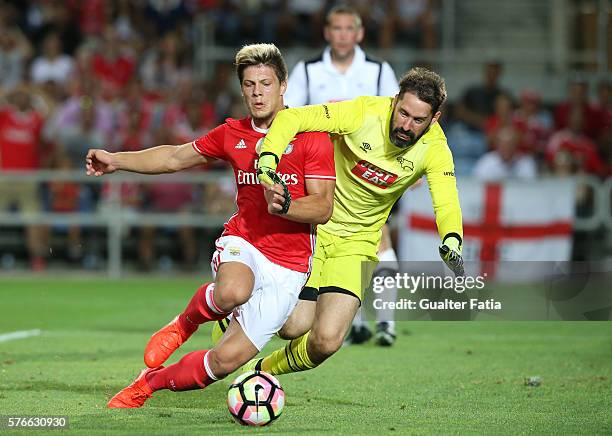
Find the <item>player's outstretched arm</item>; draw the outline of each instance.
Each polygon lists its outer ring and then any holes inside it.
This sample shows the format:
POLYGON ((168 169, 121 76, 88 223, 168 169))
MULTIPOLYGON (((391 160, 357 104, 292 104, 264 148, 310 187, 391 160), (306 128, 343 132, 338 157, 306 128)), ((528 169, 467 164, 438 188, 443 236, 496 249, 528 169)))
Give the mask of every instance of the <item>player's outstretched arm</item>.
POLYGON ((175 172, 195 166, 207 163, 209 159, 194 150, 191 142, 180 145, 162 145, 141 151, 133 152, 122 152, 112 153, 98 149, 90 149, 87 154, 85 163, 87 175, 100 176, 121 170, 146 174, 158 174, 175 172))
POLYGON ((270 173, 275 171, 281 156, 286 147, 298 132, 311 132, 315 131, 344 134, 357 130, 362 125, 364 110, 364 104, 361 98, 337 103, 320 104, 282 110, 276 116, 262 144, 257 166, 257 176, 262 183, 273 184, 270 173))
POLYGON ((442 259, 456 276, 464 276, 463 259, 461 255, 463 234, 462 217, 455 177, 452 155, 445 142, 431 145, 426 160, 426 172, 439 234, 443 242, 439 247, 439 253, 442 259))
POLYGON ((306 186, 308 195, 295 200, 290 201, 289 207, 285 213, 283 213, 283 207, 287 199, 286 194, 281 184, 269 185, 264 185, 264 193, 268 206, 268 212, 276 215, 280 215, 287 219, 297 222, 315 224, 325 224, 330 218, 333 211, 333 204, 335 184, 335 180, 315 179, 306 179, 306 186))

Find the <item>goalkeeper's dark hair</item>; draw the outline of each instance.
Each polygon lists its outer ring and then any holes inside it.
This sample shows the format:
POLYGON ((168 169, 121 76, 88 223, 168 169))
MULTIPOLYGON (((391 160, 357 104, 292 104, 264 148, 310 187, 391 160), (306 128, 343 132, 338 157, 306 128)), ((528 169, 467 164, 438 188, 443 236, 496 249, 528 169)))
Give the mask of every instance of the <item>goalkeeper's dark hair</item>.
POLYGON ((274 70, 277 77, 281 83, 286 82, 288 75, 287 67, 280 51, 274 44, 253 44, 246 45, 236 54, 235 61, 236 71, 241 84, 244 76, 244 71, 247 67, 261 65, 269 66, 274 70))
POLYGON ((429 104, 432 108, 432 115, 438 111, 445 101, 447 96, 445 82, 443 78, 436 73, 423 67, 416 67, 409 70, 401 79, 399 83, 399 98, 402 98, 405 93, 409 92, 415 95, 421 100, 429 104))

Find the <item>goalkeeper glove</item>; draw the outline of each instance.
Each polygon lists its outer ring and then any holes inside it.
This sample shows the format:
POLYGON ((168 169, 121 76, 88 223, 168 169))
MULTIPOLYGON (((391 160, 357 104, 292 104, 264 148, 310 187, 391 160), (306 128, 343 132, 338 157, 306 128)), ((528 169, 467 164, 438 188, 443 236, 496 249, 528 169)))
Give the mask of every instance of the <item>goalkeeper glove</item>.
POLYGON ((274 154, 270 152, 264 152, 259 155, 257 166, 257 176, 260 182, 269 185, 274 185, 274 175, 276 175, 276 170, 279 160, 279 158, 274 154))
POLYGON ((275 171, 277 167, 279 159, 276 155, 270 152, 264 152, 259 155, 257 166, 257 176, 260 182, 271 186, 277 184, 281 185, 285 201, 282 210, 278 212, 285 215, 288 211, 292 200, 291 195, 286 184, 275 171))
POLYGON ((284 204, 283 202, 282 209, 278 213, 282 215, 287 214, 288 211, 291 204, 292 198, 287 185, 286 184, 277 173, 271 171, 267 172, 270 177, 273 185, 277 184, 281 186, 283 190, 284 204))
POLYGON ((445 237, 441 246, 439 246, 439 252, 442 259, 451 271, 457 276, 464 276, 464 270, 463 259, 461 255, 461 240, 454 235, 445 237))

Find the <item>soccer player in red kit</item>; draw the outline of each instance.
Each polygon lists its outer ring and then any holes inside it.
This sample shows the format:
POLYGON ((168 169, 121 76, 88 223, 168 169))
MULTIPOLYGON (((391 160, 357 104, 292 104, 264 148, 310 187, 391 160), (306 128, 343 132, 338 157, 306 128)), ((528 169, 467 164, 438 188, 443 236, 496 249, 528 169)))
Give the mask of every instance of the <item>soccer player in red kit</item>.
POLYGON ((285 150, 285 156, 279 168, 280 176, 291 195, 285 195, 282 184, 259 186, 256 174, 256 162, 259 145, 277 112, 283 109, 283 95, 286 88, 287 70, 279 50, 273 44, 257 44, 244 47, 237 53, 235 62, 244 100, 251 116, 241 120, 228 119, 225 123, 195 141, 178 146, 165 145, 138 152, 109 153, 102 150, 89 150, 86 160, 87 174, 98 176, 120 170, 154 174, 177 171, 219 159, 227 160, 233 166, 237 187, 237 211, 227 222, 222 236, 216 241, 216 249, 211 264, 215 281, 200 286, 184 311, 166 326, 152 336, 145 350, 145 363, 149 368, 142 371, 134 382, 114 396, 107 405, 111 408, 140 408, 153 392, 163 389, 181 391, 202 388, 231 373, 256 355, 282 326, 297 303, 299 293, 306 281, 315 244, 314 225, 326 222, 332 213, 335 176, 332 145, 327 134, 317 132, 297 135, 285 150), (167 367, 162 366, 166 359, 205 322, 224 318, 233 312, 233 319, 220 342, 210 350, 190 352, 178 362, 167 367))

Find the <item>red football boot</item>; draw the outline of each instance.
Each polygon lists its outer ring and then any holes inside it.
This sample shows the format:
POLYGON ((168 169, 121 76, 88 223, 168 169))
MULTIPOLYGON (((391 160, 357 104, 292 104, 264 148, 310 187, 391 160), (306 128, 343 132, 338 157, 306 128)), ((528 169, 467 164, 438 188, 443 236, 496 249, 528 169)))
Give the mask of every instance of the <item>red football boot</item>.
POLYGON ((151 388, 144 377, 151 372, 158 369, 147 368, 143 369, 135 381, 112 397, 106 406, 109 408, 138 408, 143 406, 147 399, 151 397, 153 392, 151 388))
POLYGON ((179 323, 177 315, 171 322, 154 334, 151 337, 145 349, 144 356, 144 363, 150 368, 155 368, 163 364, 175 350, 181 346, 189 337, 192 334, 188 334, 181 329, 179 323))

